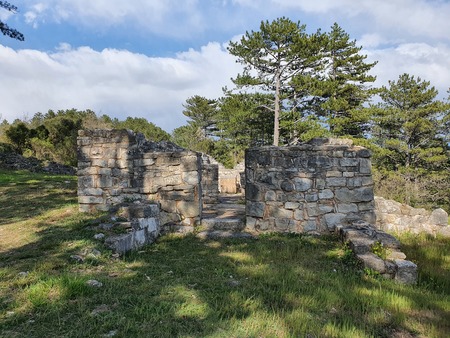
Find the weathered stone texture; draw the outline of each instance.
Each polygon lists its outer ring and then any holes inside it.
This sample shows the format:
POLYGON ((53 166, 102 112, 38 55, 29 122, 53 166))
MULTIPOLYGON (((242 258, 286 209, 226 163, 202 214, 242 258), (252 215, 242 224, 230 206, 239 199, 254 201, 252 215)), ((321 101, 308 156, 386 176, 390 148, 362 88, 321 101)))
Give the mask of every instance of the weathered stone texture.
MULTIPOLYGON (((108 210, 121 203, 137 200, 148 201, 155 200, 161 203, 161 211, 170 214, 177 214, 181 220, 190 220, 186 223, 192 224, 200 218, 202 207, 202 163, 200 154, 182 149, 177 146, 167 142, 156 143, 145 140, 142 134, 137 134, 128 130, 80 130, 78 140, 78 191, 80 211, 108 210), (164 203, 166 200, 173 203, 164 203)), ((168 217, 174 219, 177 217, 168 217)))
POLYGON ((350 140, 316 139, 309 143, 286 147, 272 147, 252 148, 247 151, 245 164, 247 216, 248 226, 257 231, 324 232, 334 231, 335 226, 359 220, 374 221, 373 182, 371 177, 370 152, 362 147, 353 146, 350 140))
POLYGON ((390 232, 399 233, 405 232, 418 233, 423 232, 434 235, 439 234, 445 236, 450 237, 450 228, 448 224, 448 214, 442 209, 436 209, 431 212, 421 208, 416 208, 394 201, 385 199, 381 197, 375 197, 376 226, 380 229, 390 232))
POLYGON ((381 230, 375 228, 375 226, 363 221, 358 221, 350 225, 344 226, 340 225, 336 227, 336 232, 341 238, 343 242, 347 243, 363 266, 376 272, 386 278, 393 279, 401 283, 410 284, 415 284, 417 281, 417 265, 410 261, 406 260, 406 255, 400 251, 400 242, 393 236, 381 230), (380 252, 376 255, 377 250, 385 252, 380 252))

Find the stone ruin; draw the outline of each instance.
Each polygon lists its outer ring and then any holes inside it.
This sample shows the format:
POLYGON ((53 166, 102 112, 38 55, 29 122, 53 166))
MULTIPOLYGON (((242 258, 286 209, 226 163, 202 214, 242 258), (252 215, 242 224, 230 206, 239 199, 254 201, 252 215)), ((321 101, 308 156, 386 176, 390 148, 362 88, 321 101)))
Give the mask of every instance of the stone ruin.
POLYGON ((337 225, 350 223, 361 220, 371 223, 375 222, 373 183, 371 172, 370 152, 365 148, 353 146, 349 140, 336 140, 331 142, 327 139, 317 139, 310 143, 286 147, 266 147, 251 149, 246 153, 246 186, 247 228, 261 232, 285 231, 301 233, 321 233, 334 231, 337 225))
MULTIPOLYGON (((315 139, 309 143, 286 147, 266 147, 247 149, 245 164, 245 186, 246 220, 245 231, 253 233, 272 232, 286 232, 319 234, 337 232, 349 243, 365 266, 376 270, 385 276, 409 283, 415 282, 418 268, 412 263, 405 260, 394 237, 374 227, 376 216, 371 169, 370 153, 367 149, 355 146, 348 140, 315 139), (371 247, 376 244, 384 245, 395 254, 383 261, 371 252, 371 247)), ((108 211, 114 214, 115 225, 125 230, 124 233, 108 238, 106 243, 117 252, 124 252, 151 243, 162 233, 170 231, 193 232, 194 227, 201 224, 203 205, 217 203, 221 185, 230 177, 231 189, 243 180, 237 171, 221 176, 218 163, 207 156, 186 150, 167 142, 156 143, 148 141, 141 135, 128 130, 85 130, 78 133, 78 193, 80 211, 108 211)))

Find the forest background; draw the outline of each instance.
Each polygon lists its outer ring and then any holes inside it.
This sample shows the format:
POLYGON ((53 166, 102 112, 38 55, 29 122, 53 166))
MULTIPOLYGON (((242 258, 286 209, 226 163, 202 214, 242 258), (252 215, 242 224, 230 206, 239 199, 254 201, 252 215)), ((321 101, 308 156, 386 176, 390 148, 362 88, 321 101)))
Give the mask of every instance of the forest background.
POLYGON ((315 137, 347 137, 372 151, 376 194, 418 207, 432 208, 441 207, 450 213, 450 87, 447 100, 438 100, 438 92, 428 80, 406 73, 390 81, 387 86, 376 88, 371 85, 376 78, 371 71, 376 63, 366 63, 366 56, 361 54, 362 49, 337 23, 327 32, 317 31, 312 34, 306 33, 306 26, 283 17, 270 22, 261 22, 260 30, 247 32, 239 41, 229 43, 228 51, 244 66, 244 71, 233 79, 234 88, 223 88, 223 96, 217 100, 196 95, 188 98, 181 109, 188 118, 187 124, 176 129, 170 134, 146 119, 129 117, 122 121, 104 114, 99 117, 94 111, 73 109, 35 113, 33 117, 18 119, 10 123, 4 119, 0 126, 0 152, 14 152, 44 160, 76 166, 76 140, 79 129, 106 128, 124 128, 143 133, 147 139, 155 141, 171 141, 185 148, 209 154, 227 167, 232 167, 243 160, 245 149, 255 146, 274 145, 289 145, 307 141, 315 137))

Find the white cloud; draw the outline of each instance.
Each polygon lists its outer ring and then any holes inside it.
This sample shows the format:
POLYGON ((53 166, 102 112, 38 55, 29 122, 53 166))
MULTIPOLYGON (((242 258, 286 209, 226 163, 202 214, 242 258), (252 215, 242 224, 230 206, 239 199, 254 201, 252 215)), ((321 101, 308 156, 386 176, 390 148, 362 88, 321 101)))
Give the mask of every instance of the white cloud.
POLYGON ((363 52, 367 54, 370 61, 380 61, 373 69, 373 74, 377 76, 377 85, 387 85, 388 81, 392 80, 396 81, 401 74, 406 73, 431 82, 431 85, 436 87, 439 92, 439 98, 447 97, 446 91, 450 86, 450 46, 441 44, 431 45, 423 43, 406 43, 391 48, 366 50, 363 52))
POLYGON ((98 113, 121 118, 128 116, 143 117, 169 131, 185 123, 185 118, 182 114, 182 105, 189 96, 200 95, 210 98, 220 97, 222 86, 231 84, 229 78, 239 73, 239 67, 223 46, 217 43, 211 43, 198 50, 191 50, 179 54, 174 58, 153 58, 123 50, 109 49, 97 51, 85 46, 73 50, 68 44, 62 44, 55 53, 47 53, 34 50, 22 50, 16 51, 0 45, 0 58, 7 61, 0 63, 1 80, 0 87, 2 110, 2 117, 11 120, 22 117, 26 114, 30 116, 39 111, 44 113, 49 109, 92 109, 98 113))
POLYGON ((385 37, 394 38, 425 37, 429 38, 450 40, 450 36, 448 33, 450 30, 450 2, 439 0, 366 0, 362 1, 346 0, 337 1, 333 0, 309 1, 311 0, 269 0, 269 2, 288 8, 300 10, 309 13, 332 16, 334 20, 339 23, 346 22, 347 19, 354 19, 353 24, 357 23, 360 30, 376 30, 383 33, 385 37))

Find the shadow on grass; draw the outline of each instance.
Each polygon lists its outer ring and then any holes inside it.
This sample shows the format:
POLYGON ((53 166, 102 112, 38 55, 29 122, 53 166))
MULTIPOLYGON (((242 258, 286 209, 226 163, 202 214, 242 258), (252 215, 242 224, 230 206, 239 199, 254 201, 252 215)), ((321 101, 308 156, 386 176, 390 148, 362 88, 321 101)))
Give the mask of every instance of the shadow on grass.
POLYGON ((116 258, 100 243, 93 240, 94 231, 86 228, 88 220, 75 219, 62 226, 52 226, 39 232, 39 241, 0 255, 3 278, 10 281, 3 299, 2 311, 13 315, 0 317, 0 322, 8 336, 38 337, 42 336, 95 337, 114 332, 117 337, 337 337, 363 336, 389 337, 398 332, 412 336, 427 333, 428 326, 436 325, 436 336, 449 329, 445 307, 418 288, 402 286, 386 281, 363 277, 360 273, 341 264, 336 254, 340 246, 336 239, 278 235, 267 236, 255 241, 230 240, 204 241, 192 236, 182 238, 169 236, 162 238, 155 244, 121 258, 116 258), (69 257, 75 254, 85 254, 95 248, 102 254, 79 263, 69 257), (92 278, 104 284, 99 288, 88 287, 85 282, 92 278), (427 311, 417 322, 409 316, 420 315, 422 309, 427 311), (26 277, 18 277, 19 271, 30 271, 26 277))
MULTIPOLYGON (((412 337, 420 335, 431 337, 447 337, 450 330, 450 299, 449 290, 436 290, 429 286, 402 286, 389 281, 364 276, 354 268, 344 264, 340 258, 341 246, 336 238, 280 235, 264 236, 257 240, 246 241, 240 240, 205 241, 192 236, 182 237, 170 236, 162 237, 154 244, 119 259, 93 237, 96 231, 92 226, 95 216, 75 213, 56 220, 39 219, 34 242, 0 253, 0 337, 100 337, 106 335, 118 337, 393 337, 412 337), (87 280, 96 280, 102 283, 102 287, 88 286, 87 280)), ((53 185, 49 202, 19 189, 7 192, 10 197, 14 191, 23 203, 16 206, 15 212, 24 220, 40 215, 73 200, 71 196, 63 203, 66 191, 53 185)), ((40 184, 24 177, 23 184, 40 184)))
POLYGON ((36 217, 49 210, 58 208, 68 204, 76 203, 77 199, 76 188, 76 177, 72 176, 62 176, 41 174, 25 172, 11 172, 0 169, 0 225, 25 219, 36 217))

